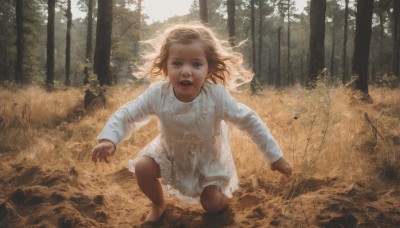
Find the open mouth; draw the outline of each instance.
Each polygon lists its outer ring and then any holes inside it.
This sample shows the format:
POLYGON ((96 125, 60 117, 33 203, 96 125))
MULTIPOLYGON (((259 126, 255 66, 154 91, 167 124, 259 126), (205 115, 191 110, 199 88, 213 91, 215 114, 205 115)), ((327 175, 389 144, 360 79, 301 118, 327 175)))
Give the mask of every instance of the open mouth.
POLYGON ((179 82, 179 84, 186 87, 187 86, 191 86, 193 83, 189 81, 183 81, 179 82))

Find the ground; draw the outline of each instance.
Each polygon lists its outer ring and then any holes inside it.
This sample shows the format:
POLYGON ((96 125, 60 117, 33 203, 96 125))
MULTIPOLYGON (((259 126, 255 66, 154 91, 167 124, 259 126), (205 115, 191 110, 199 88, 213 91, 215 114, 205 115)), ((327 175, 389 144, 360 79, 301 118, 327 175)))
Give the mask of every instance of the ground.
POLYGON ((90 160, 90 152, 96 142, 95 138, 109 116, 120 105, 130 98, 126 94, 138 95, 141 90, 125 87, 117 87, 108 96, 108 106, 89 111, 76 105, 83 99, 82 90, 70 90, 48 93, 36 88, 19 91, 0 91, 0 107, 0 155, 0 227, 313 227, 400 227, 400 186, 399 157, 400 141, 399 127, 400 111, 399 90, 373 88, 370 93, 374 103, 366 103, 353 94, 342 88, 324 88, 311 91, 294 88, 282 91, 266 90, 266 95, 254 96, 247 94, 236 94, 237 99, 253 108, 268 125, 294 168, 294 174, 290 179, 271 171, 254 144, 238 130, 231 128, 233 154, 239 177, 239 189, 234 194, 228 209, 218 214, 205 213, 200 205, 188 205, 172 197, 168 197, 166 211, 157 223, 147 224, 142 221, 150 209, 150 202, 139 190, 134 175, 126 169, 127 161, 158 134, 157 123, 153 122, 134 134, 132 138, 120 146, 111 163, 94 164, 90 160))

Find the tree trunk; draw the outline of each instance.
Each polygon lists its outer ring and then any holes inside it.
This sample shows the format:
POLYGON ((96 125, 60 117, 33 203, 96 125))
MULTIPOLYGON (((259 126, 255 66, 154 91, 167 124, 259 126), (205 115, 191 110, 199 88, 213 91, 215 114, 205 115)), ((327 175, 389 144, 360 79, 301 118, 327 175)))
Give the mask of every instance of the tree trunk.
POLYGON ((5 6, 3 9, 3 13, 2 15, 0 24, 2 25, 0 29, 4 37, 4 38, 2 41, 2 50, 1 48, 2 53, 1 53, 3 57, 2 62, 5 63, 1 66, 3 66, 2 73, 0 77, 0 82, 6 81, 8 76, 7 70, 8 72, 8 49, 7 51, 8 45, 8 21, 7 21, 9 17, 8 11, 9 12, 8 2, 4 2, 5 6))
POLYGON ((227 0, 227 10, 228 20, 227 18, 228 23, 229 41, 229 42, 232 47, 235 46, 235 0, 227 0))
POLYGON ((278 47, 277 56, 277 71, 276 82, 276 86, 279 87, 281 86, 281 33, 282 27, 279 27, 277 31, 278 38, 278 42, 277 49, 278 47))
POLYGON ((207 4, 207 0, 199 0, 200 14, 200 19, 203 24, 208 24, 208 13, 207 4))
POLYGON ((46 85, 48 90, 53 90, 54 88, 54 30, 55 10, 55 4, 56 0, 48 0, 48 14, 47 35, 47 70, 46 85))
POLYGON ((290 11, 291 1, 289 0, 287 2, 288 6, 287 11, 287 21, 288 19, 287 26, 287 64, 287 83, 290 85, 294 84, 293 83, 293 81, 291 69, 291 41, 290 43, 291 35, 291 27, 290 16, 291 18, 290 11))
POLYGON ((379 48, 380 46, 379 55, 379 68, 382 72, 383 60, 384 62, 383 55, 383 48, 384 30, 384 16, 382 10, 380 10, 379 15, 379 20, 380 18, 379 25, 380 30, 379 41, 379 48))
POLYGON ((89 82, 89 72, 92 67, 88 66, 91 64, 92 64, 92 41, 93 13, 93 0, 89 0, 88 5, 87 24, 86 44, 85 67, 85 76, 83 82, 83 84, 88 84, 89 82))
POLYGON ((356 29, 354 45, 354 50, 352 66, 352 73, 358 76, 355 82, 355 88, 361 91, 366 94, 368 94, 368 68, 369 56, 370 42, 372 26, 372 20, 374 0, 358 0, 357 2, 356 25, 356 29))
POLYGON ((252 93, 258 92, 256 91, 256 87, 258 80, 258 73, 256 67, 256 61, 255 34, 255 12, 254 1, 256 0, 251 0, 250 3, 251 10, 250 14, 251 32, 251 40, 252 50, 251 48, 252 58, 251 62, 252 64, 252 69, 255 75, 254 76, 252 79, 251 84, 251 89, 252 93))
POLYGON ((393 13, 395 18, 394 27, 393 37, 394 45, 393 49, 394 53, 392 70, 395 75, 400 79, 399 64, 400 66, 400 4, 399 0, 395 0, 394 3, 394 9, 393 13))
POLYGON ((371 79, 374 84, 376 81, 376 71, 375 54, 375 46, 373 43, 371 46, 371 63, 372 61, 371 68, 371 79))
POLYGON ((300 52, 302 53, 300 57, 300 84, 303 85, 304 83, 304 53, 303 55, 304 51, 300 52))
POLYGON ((139 43, 141 38, 140 35, 141 26, 142 8, 142 0, 138 0, 137 3, 136 21, 137 22, 135 25, 135 29, 134 46, 134 56, 137 58, 139 58, 139 54, 140 50, 139 47, 140 47, 139 43))
POLYGON ((72 19, 71 4, 71 0, 68 0, 67 3, 67 10, 66 14, 67 18, 67 22, 66 39, 66 49, 65 68, 65 75, 66 73, 65 85, 68 86, 70 85, 70 61, 71 43, 71 31, 72 19))
POLYGON ((335 53, 336 35, 336 12, 334 12, 332 28, 332 42, 331 57, 330 72, 330 76, 335 76, 335 53))
POLYGON ((254 1, 256 0, 252 0, 250 1, 251 13, 250 17, 251 29, 251 36, 252 54, 252 60, 251 60, 253 72, 256 74, 257 74, 256 69, 256 57, 255 33, 255 10, 254 1))
POLYGON ((272 52, 272 48, 269 47, 268 50, 268 68, 267 81, 268 85, 273 85, 273 81, 272 64, 272 56, 273 56, 272 52))
POLYGON ((112 30, 113 8, 113 0, 98 0, 98 6, 96 36, 96 42, 94 60, 94 73, 97 74, 98 80, 101 86, 106 85, 111 85, 112 81, 112 77, 110 69, 110 63, 111 41, 112 30))
POLYGON ((263 21, 264 16, 263 1, 264 0, 259 0, 259 38, 258 57, 258 74, 261 79, 262 77, 261 78, 262 72, 262 62, 263 58, 262 54, 263 48, 263 25, 264 19, 263 21))
POLYGON ((17 51, 16 65, 15 72, 15 82, 18 83, 22 84, 27 82, 23 72, 24 56, 24 35, 23 20, 24 22, 23 15, 23 0, 17 0, 16 3, 16 19, 17 39, 16 41, 17 51))
POLYGON ((325 50, 324 48, 325 32, 325 18, 326 4, 326 0, 311 0, 310 17, 310 39, 309 43, 310 55, 309 70, 308 75, 307 86, 311 88, 315 88, 317 79, 320 74, 323 70, 325 66, 325 58, 324 54, 325 50))
POLYGON ((349 0, 345 0, 344 24, 343 46, 343 53, 342 66, 343 70, 342 75, 342 81, 343 85, 348 79, 348 73, 347 54, 347 38, 348 26, 349 10, 348 6, 349 4, 349 0))
MULTIPOLYGON (((2 20, 4 21, 3 31, 4 37, 2 45, 3 45, 3 54, 4 58, 3 60, 5 64, 3 65, 4 67, 2 76, 0 82, 2 82, 6 80, 9 80, 8 75, 8 40, 7 27, 5 21, 6 20, 2 20)), ((4 19, 9 15, 5 14, 3 15, 4 19)))

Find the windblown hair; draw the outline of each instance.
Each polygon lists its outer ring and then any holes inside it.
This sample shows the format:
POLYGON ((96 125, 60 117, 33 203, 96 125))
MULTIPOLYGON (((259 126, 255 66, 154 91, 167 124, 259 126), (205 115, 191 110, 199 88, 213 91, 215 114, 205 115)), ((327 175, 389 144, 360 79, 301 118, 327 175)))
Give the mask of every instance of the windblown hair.
POLYGON ((234 89, 240 85, 251 81, 253 74, 250 70, 246 69, 243 65, 243 59, 242 54, 233 51, 228 42, 218 39, 213 31, 204 25, 199 23, 192 23, 188 24, 182 24, 176 25, 168 29, 163 33, 159 35, 154 39, 147 41, 155 51, 152 53, 147 53, 144 57, 145 62, 141 69, 141 73, 150 77, 151 81, 161 80, 167 76, 167 62, 171 45, 176 44, 190 44, 191 42, 198 41, 202 42, 204 45, 209 71, 206 78, 209 81, 216 84, 222 84, 230 89, 234 89))

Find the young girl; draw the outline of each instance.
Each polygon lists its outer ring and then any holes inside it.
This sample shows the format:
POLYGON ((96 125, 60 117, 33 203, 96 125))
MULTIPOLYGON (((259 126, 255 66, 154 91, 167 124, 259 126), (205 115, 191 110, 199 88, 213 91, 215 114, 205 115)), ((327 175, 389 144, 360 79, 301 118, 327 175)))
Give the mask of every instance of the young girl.
POLYGON ((99 143, 92 151, 92 161, 108 161, 108 157, 114 154, 117 145, 120 141, 129 137, 130 133, 145 124, 152 115, 158 116, 160 134, 139 153, 134 160, 129 160, 129 169, 136 174, 137 183, 142 191, 152 202, 152 207, 144 222, 153 222, 159 220, 165 209, 165 202, 162 185, 166 193, 171 193, 188 203, 198 199, 207 212, 218 212, 228 207, 229 199, 238 187, 238 180, 229 143, 229 131, 224 121, 228 121, 249 134, 270 163, 272 170, 276 170, 288 176, 292 174, 292 168, 282 154, 281 150, 266 126, 255 112, 248 107, 235 101, 224 87, 233 87, 239 82, 248 82, 253 75, 243 67, 241 56, 225 46, 207 26, 197 25, 177 25, 165 32, 155 54, 148 57, 148 74, 153 78, 168 78, 154 83, 136 99, 124 105, 111 117, 98 137, 99 143))

